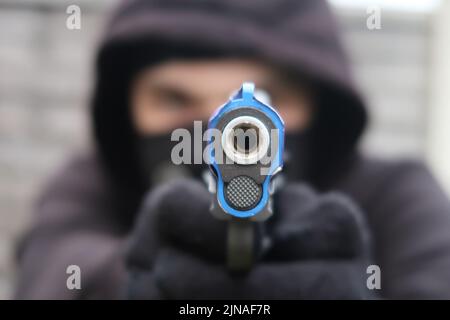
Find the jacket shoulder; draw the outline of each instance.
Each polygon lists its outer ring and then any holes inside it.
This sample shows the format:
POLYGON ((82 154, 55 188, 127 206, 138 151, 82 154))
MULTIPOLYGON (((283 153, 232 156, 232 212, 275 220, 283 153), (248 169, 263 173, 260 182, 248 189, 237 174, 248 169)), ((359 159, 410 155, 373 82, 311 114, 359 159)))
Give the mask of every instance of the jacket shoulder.
POLYGON ((448 197, 425 164, 419 161, 411 160, 384 161, 366 159, 360 162, 349 176, 344 187, 358 203, 366 214, 372 232, 374 243, 374 262, 379 265, 383 271, 384 283, 383 296, 389 298, 413 299, 446 298, 450 297, 450 227, 450 202, 448 197))
POLYGON ((47 182, 42 195, 42 198, 61 196, 68 196, 70 191, 76 191, 84 193, 102 193, 108 189, 108 179, 104 171, 96 154, 92 152, 73 155, 65 164, 52 175, 47 182))
POLYGON ((113 198, 113 192, 112 185, 103 168, 96 154, 92 153, 86 153, 74 156, 52 175, 45 185, 35 204, 32 217, 35 226, 41 225, 74 221, 86 221, 87 224, 92 223, 98 219, 108 219, 106 213, 110 214, 114 208, 111 204, 113 198))
POLYGON ((378 197, 396 190, 405 190, 414 187, 417 189, 427 189, 431 188, 445 196, 440 186, 425 163, 419 160, 413 159, 405 159, 389 160, 365 157, 361 157, 356 161, 347 174, 340 182, 338 188, 348 193, 363 205, 373 201, 378 197))

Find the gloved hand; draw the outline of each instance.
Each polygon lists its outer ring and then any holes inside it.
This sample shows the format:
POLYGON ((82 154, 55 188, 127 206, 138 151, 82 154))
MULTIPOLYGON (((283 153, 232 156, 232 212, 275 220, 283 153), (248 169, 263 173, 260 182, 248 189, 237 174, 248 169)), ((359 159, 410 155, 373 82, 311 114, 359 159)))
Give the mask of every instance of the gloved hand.
POLYGON ((368 232, 361 214, 351 201, 339 194, 328 194, 321 196, 305 186, 295 184, 286 186, 277 193, 275 200, 275 214, 267 223, 267 230, 272 246, 246 275, 233 275, 225 268, 226 236, 226 222, 215 219, 209 212, 212 197, 201 183, 189 180, 168 183, 150 192, 142 208, 135 228, 130 238, 128 249, 127 268, 129 272, 128 298, 147 299, 163 298, 176 299, 220 299, 224 298, 275 299, 358 299, 369 297, 369 291, 366 287, 366 268, 368 264, 368 232))

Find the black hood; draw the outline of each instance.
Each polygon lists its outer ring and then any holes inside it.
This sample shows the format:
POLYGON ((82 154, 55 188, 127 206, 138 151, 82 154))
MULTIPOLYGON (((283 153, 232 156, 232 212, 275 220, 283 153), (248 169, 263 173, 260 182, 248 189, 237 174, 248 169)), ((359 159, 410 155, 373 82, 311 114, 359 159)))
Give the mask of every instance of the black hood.
POLYGON ((136 72, 147 65, 173 57, 211 57, 247 55, 265 60, 311 81, 318 92, 318 113, 310 134, 311 141, 307 156, 310 164, 307 180, 317 186, 323 185, 337 173, 341 171, 355 153, 357 142, 366 124, 365 108, 352 83, 347 60, 338 36, 338 29, 327 2, 319 0, 174 0, 127 0, 120 5, 107 26, 105 37, 99 49, 97 60, 97 80, 93 100, 93 129, 98 150, 105 167, 120 186, 132 193, 142 194, 143 190, 134 147, 135 136, 128 114, 128 91, 131 79, 136 72))

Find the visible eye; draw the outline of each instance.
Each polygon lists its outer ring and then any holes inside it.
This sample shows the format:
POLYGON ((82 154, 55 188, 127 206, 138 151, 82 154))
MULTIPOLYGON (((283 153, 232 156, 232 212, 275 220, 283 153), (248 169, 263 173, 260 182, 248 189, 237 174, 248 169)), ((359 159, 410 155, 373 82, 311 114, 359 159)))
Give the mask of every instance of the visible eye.
POLYGON ((164 107, 166 109, 176 111, 187 108, 190 104, 190 100, 188 96, 181 92, 174 90, 165 90, 161 92, 160 92, 158 96, 158 97, 160 101, 160 105, 164 107))

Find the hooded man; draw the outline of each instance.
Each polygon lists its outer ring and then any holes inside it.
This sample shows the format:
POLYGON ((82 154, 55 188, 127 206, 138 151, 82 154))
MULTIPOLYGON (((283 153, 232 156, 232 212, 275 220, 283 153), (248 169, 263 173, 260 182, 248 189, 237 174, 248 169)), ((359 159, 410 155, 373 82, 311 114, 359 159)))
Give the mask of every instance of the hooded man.
POLYGON ((450 203, 425 166, 412 161, 391 162, 367 158, 357 151, 358 141, 366 125, 366 110, 352 83, 345 54, 338 38, 336 25, 326 2, 317 0, 238 0, 128 0, 121 4, 111 19, 97 58, 97 80, 92 105, 92 122, 96 148, 93 152, 76 158, 53 178, 37 204, 32 227, 22 241, 19 252, 20 270, 16 298, 55 298, 59 299, 108 298, 168 299, 181 298, 341 299, 388 298, 450 298, 450 203), (251 81, 266 91, 286 123, 286 183, 274 197, 275 215, 265 224, 271 244, 248 273, 235 275, 225 268, 226 225, 209 214, 211 196, 198 178, 202 165, 172 166, 170 133, 177 128, 191 128, 194 120, 207 121, 212 112, 244 81, 251 81), (79 266, 81 273, 79 290, 69 290, 67 269, 73 265, 79 266), (367 281, 374 269, 381 284, 367 281))

